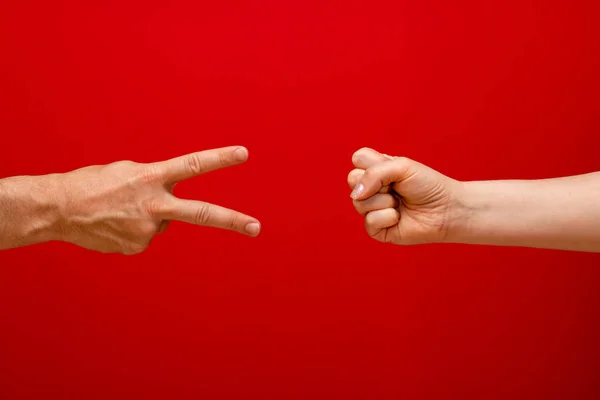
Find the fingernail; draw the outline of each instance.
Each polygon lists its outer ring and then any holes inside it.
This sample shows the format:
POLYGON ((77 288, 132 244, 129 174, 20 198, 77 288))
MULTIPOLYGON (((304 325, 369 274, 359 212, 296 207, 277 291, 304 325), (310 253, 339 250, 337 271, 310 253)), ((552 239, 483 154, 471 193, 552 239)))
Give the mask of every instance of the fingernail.
POLYGON ((364 192, 365 188, 363 184, 361 183, 359 183, 354 189, 352 192, 350 196, 352 199, 356 199, 364 192))
POLYGON ((248 157, 248 151, 244 148, 239 148, 234 151, 234 156, 237 161, 245 161, 248 157))
POLYGON ((249 223, 245 228, 247 233, 252 236, 256 236, 259 234, 260 230, 260 225, 257 223, 252 222, 254 223, 249 223))

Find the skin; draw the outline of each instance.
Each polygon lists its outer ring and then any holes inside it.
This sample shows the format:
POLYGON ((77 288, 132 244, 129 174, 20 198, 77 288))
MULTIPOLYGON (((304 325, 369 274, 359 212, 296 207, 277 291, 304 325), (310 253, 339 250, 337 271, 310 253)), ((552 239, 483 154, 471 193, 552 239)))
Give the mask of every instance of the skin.
POLYGON ((351 195, 356 211, 363 216, 367 232, 374 240, 401 245, 409 245, 429 243, 453 243, 526 247, 589 252, 600 252, 600 172, 561 178, 533 180, 506 180, 461 182, 446 176, 416 161, 403 157, 393 157, 364 147, 354 154, 352 159, 355 169, 348 174, 348 183, 352 191, 351 195))
POLYGON ((175 220, 197 225, 231 230, 250 236, 258 236, 261 227, 258 220, 236 211, 200 201, 180 199, 173 195, 173 188, 179 182, 219 169, 242 164, 248 159, 248 150, 240 145, 197 152, 161 162, 143 164, 130 161, 120 161, 106 165, 90 166, 62 174, 12 177, 0 180, 0 250, 53 241, 63 241, 91 250, 104 253, 138 254, 146 250, 155 236, 165 231, 170 221, 175 220))
MULTIPOLYGON (((600 172, 563 178, 522 181, 518 180, 459 182, 409 158, 389 156, 364 147, 353 155, 354 170, 348 176, 355 208, 363 216, 368 234, 378 241, 404 245, 431 243, 454 243, 533 247, 566 250, 600 252, 600 172)), ((236 211, 200 201, 179 199, 173 195, 173 188, 179 182, 219 169, 244 163, 249 156, 246 148, 236 146, 198 152, 160 162, 145 164, 123 161, 101 166, 90 166, 62 174, 12 177, 0 180, 0 250, 58 240, 103 253, 139 254, 147 248, 156 234, 164 232, 171 220, 231 230, 250 236, 259 235, 261 225, 256 219, 236 211)))

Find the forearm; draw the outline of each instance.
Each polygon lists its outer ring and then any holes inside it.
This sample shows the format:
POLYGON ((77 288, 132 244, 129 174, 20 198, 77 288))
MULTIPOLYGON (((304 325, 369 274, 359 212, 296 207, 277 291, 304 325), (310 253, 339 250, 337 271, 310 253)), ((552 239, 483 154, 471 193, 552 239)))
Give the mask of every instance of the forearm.
POLYGON ((58 227, 59 217, 61 212, 60 207, 57 175, 48 175, 44 176, 23 176, 0 179, 0 250, 36 244, 57 239, 60 232, 58 227))
POLYGON ((466 182, 462 184, 459 204, 460 214, 458 226, 450 240, 457 243, 531 247, 581 251, 600 252, 600 172, 570 177, 542 180, 520 181, 496 181, 466 182))

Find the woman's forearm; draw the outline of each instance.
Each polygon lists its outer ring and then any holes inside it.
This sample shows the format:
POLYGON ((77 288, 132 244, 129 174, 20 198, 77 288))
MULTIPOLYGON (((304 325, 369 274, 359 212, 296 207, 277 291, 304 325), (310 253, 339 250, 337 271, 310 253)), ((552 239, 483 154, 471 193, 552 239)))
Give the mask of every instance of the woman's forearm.
POLYGON ((530 247, 569 250, 600 252, 600 172, 577 176, 553 179, 522 181, 484 181, 463 183, 459 197, 460 221, 454 235, 448 239, 456 243, 530 247))
POLYGON ((59 197, 58 188, 53 174, 44 176, 23 176, 0 179, 0 250, 30 245, 53 240, 58 232, 59 210, 59 197))

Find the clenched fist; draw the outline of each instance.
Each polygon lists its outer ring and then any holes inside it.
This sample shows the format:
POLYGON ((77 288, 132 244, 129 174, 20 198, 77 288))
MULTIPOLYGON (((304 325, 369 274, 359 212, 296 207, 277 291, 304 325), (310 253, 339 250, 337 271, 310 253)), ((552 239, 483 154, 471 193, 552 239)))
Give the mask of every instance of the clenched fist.
POLYGON ((456 195, 460 188, 459 182, 445 176, 424 165, 404 157, 392 157, 364 147, 354 154, 352 160, 355 167, 347 176, 355 209, 359 214, 363 215, 367 232, 373 238, 382 242, 388 242, 401 245, 440 242, 444 242, 458 217, 456 195))
POLYGON ((219 169, 240 164, 248 159, 248 150, 238 146, 203 151, 160 162, 142 164, 129 161, 122 161, 100 166, 89 166, 66 173, 34 177, 16 177, 0 180, 0 248, 10 248, 53 240, 65 241, 91 250, 106 253, 136 254, 145 250, 155 235, 164 231, 172 219, 202 226, 226 229, 254 237, 260 233, 260 224, 256 219, 236 211, 200 201, 181 199, 173 195, 173 188, 178 182, 219 169))
POLYGON ((363 216, 368 234, 376 240, 402 245, 429 243, 451 243, 527 247, 575 251, 600 252, 600 171, 567 177, 526 180, 458 181, 450 178, 422 164, 404 157, 392 157, 364 147, 353 155, 354 170, 350 172, 348 179, 355 208, 363 216))

